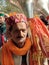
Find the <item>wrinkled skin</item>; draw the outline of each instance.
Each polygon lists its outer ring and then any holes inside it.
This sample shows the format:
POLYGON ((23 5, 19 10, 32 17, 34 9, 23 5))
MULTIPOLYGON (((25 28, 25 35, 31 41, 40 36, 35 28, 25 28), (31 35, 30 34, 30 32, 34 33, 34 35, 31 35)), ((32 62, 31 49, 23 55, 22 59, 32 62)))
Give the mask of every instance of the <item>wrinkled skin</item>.
POLYGON ((15 46, 16 44, 19 48, 24 46, 24 43, 26 39, 27 35, 27 28, 26 23, 22 22, 21 22, 14 24, 11 32, 11 36, 12 40, 15 42, 15 46))

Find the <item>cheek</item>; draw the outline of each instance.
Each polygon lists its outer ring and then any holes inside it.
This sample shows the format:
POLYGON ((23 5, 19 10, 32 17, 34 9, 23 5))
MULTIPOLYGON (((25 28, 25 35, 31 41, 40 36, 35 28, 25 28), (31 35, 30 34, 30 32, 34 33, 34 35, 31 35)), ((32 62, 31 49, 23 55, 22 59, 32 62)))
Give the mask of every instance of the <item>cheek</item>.
POLYGON ((27 31, 26 32, 25 30, 24 35, 27 36, 27 31))
POLYGON ((15 38, 19 35, 16 34, 14 34, 13 37, 15 38))
POLYGON ((11 33, 11 37, 14 38, 15 38, 15 34, 13 33, 11 33))

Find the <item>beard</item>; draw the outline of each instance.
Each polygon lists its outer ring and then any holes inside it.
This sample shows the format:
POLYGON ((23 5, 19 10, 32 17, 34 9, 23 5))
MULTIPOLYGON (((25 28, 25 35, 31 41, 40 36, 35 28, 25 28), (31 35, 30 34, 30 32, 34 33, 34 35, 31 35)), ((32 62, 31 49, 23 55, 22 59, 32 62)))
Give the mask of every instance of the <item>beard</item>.
POLYGON ((22 38, 17 38, 16 42, 19 43, 24 43, 26 39, 26 37, 22 38))
POLYGON ((23 47, 25 43, 26 37, 22 38, 19 38, 13 39, 14 43, 17 47, 22 48, 23 47))

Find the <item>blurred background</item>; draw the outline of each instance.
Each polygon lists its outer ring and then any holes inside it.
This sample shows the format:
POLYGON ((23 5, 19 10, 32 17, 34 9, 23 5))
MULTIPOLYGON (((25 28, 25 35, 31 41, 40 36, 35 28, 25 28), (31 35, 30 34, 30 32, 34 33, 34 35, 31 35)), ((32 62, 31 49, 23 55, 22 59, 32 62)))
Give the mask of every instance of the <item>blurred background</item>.
POLYGON ((33 15, 40 15, 41 13, 46 16, 49 15, 49 0, 0 0, 0 11, 3 12, 7 13, 14 12, 22 12, 26 14, 28 17, 28 13, 27 9, 28 11, 27 7, 27 3, 32 3, 32 7, 31 5, 32 8, 30 8, 31 10, 30 9, 30 13, 32 9, 33 12, 33 15), (20 9, 21 9, 21 10, 20 11, 20 9))

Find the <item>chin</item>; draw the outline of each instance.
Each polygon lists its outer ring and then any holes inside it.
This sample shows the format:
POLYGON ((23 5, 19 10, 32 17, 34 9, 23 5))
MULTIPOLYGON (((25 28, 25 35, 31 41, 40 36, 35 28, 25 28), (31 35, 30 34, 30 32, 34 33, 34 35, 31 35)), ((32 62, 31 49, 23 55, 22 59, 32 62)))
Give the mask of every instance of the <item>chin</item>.
POLYGON ((19 43, 18 47, 21 48, 24 46, 24 43, 20 44, 19 43))
POLYGON ((22 46, 19 46, 19 48, 23 48, 24 45, 20 45, 22 46))
POLYGON ((16 43, 24 43, 24 41, 19 41, 16 43))
POLYGON ((17 39, 15 39, 16 43, 24 43, 26 39, 26 36, 25 38, 17 39))
POLYGON ((24 43, 25 41, 25 39, 22 39, 17 42, 21 43, 24 43))

